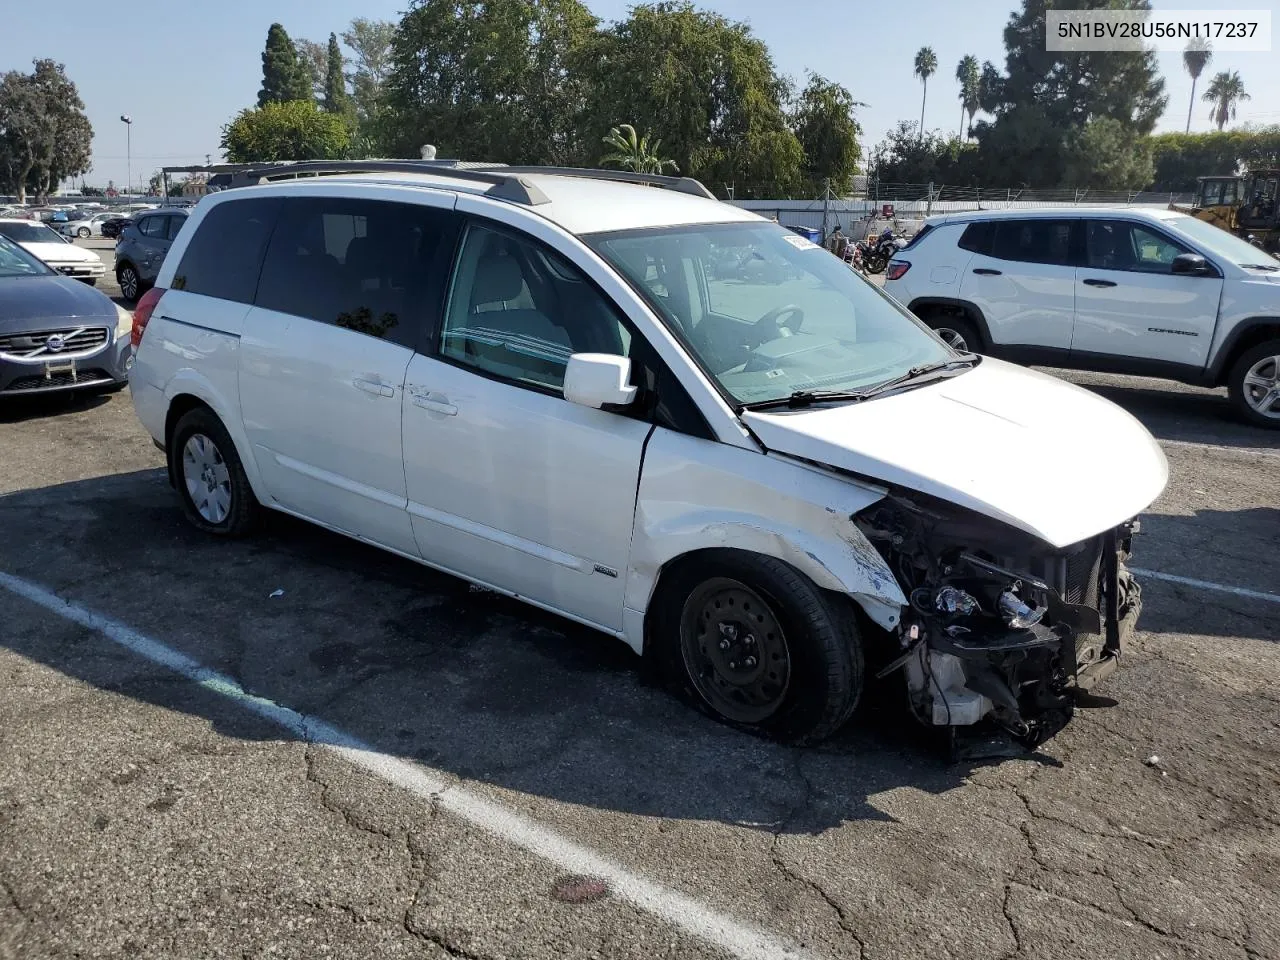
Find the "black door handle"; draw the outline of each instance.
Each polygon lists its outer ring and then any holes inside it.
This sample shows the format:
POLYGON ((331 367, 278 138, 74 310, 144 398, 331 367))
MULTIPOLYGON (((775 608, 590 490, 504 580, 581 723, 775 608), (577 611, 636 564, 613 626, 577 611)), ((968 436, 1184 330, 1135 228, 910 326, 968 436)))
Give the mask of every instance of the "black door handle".
POLYGON ((1084 284, 1097 287, 1115 287, 1117 282, 1096 278, 1085 278, 1083 281, 1084 284))
POLYGON ((989 268, 975 268, 972 272, 977 275, 992 276, 1001 275, 1003 271, 989 268))

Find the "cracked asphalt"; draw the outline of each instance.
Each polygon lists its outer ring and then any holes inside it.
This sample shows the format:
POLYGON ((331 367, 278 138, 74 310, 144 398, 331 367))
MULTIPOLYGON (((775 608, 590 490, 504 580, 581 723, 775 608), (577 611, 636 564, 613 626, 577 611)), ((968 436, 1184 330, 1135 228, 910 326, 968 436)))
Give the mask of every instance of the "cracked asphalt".
MULTIPOLYGON (((818 749, 787 749, 721 728, 652 687, 622 644, 380 552, 280 516, 257 539, 231 544, 204 539, 184 522, 126 392, 106 398, 56 398, 0 408, 0 570, 39 584, 235 678, 247 691, 328 722, 387 754, 505 807, 711 908, 830 958, 1280 958, 1280 604, 1147 579, 1141 632, 1121 668, 1062 732, 1031 757, 955 764, 909 718, 891 681, 873 687, 848 730, 818 749)), ((723 958, 731 955, 644 912, 612 888, 572 875, 451 813, 438 799, 410 793, 19 596, 0 589, 0 959, 50 957, 723 958)), ((1280 538, 1280 437, 1232 423, 1223 395, 1154 381, 1071 375, 1134 411, 1166 445, 1173 479, 1145 520, 1134 563, 1148 569, 1272 593, 1280 592, 1273 555, 1280 538)))

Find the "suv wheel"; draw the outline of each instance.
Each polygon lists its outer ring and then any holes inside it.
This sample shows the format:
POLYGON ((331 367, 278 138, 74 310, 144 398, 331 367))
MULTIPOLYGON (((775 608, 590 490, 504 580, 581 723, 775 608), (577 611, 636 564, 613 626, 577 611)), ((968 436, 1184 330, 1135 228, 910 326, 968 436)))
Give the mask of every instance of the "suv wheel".
POLYGON ((951 347, 960 352, 975 352, 980 349, 981 341, 975 328, 967 321, 947 315, 938 315, 926 318, 926 323, 951 347))
POLYGON ((136 269, 132 264, 126 263, 117 268, 117 278, 123 298, 130 301, 136 301, 140 295, 141 281, 136 269))
POLYGON ((790 743, 813 743, 827 737, 843 725, 857 705, 863 682, 863 655, 852 612, 841 599, 828 596, 795 569, 775 558, 726 551, 685 563, 673 571, 655 602, 652 640, 669 684, 684 698, 722 722, 790 743))
POLYGON ((190 411, 179 420, 167 445, 170 467, 185 514, 194 526, 208 533, 232 538, 248 535, 255 526, 261 509, 249 484, 233 442, 220 420, 207 408, 200 407, 190 411))
POLYGON ((1244 352, 1233 365, 1228 380, 1229 396, 1238 413, 1247 421, 1256 425, 1273 429, 1280 429, 1280 340, 1271 340, 1258 345, 1244 352))

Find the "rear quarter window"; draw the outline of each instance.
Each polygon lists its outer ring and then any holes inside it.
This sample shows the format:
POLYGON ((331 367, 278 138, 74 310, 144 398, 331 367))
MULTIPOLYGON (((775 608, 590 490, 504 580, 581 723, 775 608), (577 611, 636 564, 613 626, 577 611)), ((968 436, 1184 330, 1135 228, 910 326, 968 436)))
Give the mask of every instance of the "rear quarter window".
POLYGON ((992 249, 995 223, 991 221, 971 223, 966 227, 957 244, 959 248, 972 252, 990 255, 992 249))
POLYGON ((278 198, 253 198, 223 202, 213 207, 200 223, 188 244, 171 284, 171 288, 240 303, 252 303, 256 292, 264 251, 275 225, 281 203, 278 198))
POLYGON ((918 246, 923 239, 936 229, 936 224, 925 224, 911 239, 907 245, 902 250, 910 250, 918 246))

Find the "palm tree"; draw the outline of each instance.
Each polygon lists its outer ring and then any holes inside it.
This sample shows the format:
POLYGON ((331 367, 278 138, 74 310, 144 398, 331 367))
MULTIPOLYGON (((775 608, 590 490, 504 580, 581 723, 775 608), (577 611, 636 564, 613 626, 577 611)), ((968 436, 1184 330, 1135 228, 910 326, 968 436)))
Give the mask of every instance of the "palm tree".
POLYGON ((1186 132, 1189 133, 1192 112, 1195 99, 1195 88, 1199 77, 1212 58, 1211 46, 1208 40, 1203 38, 1197 38, 1190 41, 1183 53, 1183 59, 1185 68, 1190 75, 1193 81, 1187 119, 1186 132))
POLYGON ((970 127, 979 105, 980 71, 978 60, 972 55, 966 55, 959 63, 956 70, 956 78, 960 85, 960 98, 962 109, 961 134, 963 139, 967 139, 967 131, 964 121, 965 112, 968 113, 970 127))
POLYGON ((923 125, 926 99, 927 95, 927 79, 937 71, 937 58, 932 48, 926 46, 921 48, 914 57, 914 74, 921 79, 923 88, 920 127, 919 131, 921 141, 923 138, 923 125))
POLYGON ((602 141, 606 145, 613 148, 613 152, 602 157, 600 163, 605 166, 610 164, 639 173, 658 174, 668 170, 674 171, 678 170, 677 164, 672 160, 661 158, 658 152, 661 140, 654 140, 651 144, 647 135, 640 136, 631 124, 621 124, 612 128, 602 141))
POLYGON ((1228 119, 1234 120, 1236 116, 1236 109, 1238 102, 1251 99, 1244 88, 1243 82, 1238 71, 1222 71, 1215 75, 1202 99, 1213 104, 1210 115, 1218 130, 1222 131, 1228 119))

